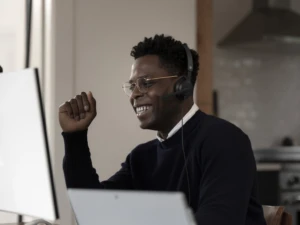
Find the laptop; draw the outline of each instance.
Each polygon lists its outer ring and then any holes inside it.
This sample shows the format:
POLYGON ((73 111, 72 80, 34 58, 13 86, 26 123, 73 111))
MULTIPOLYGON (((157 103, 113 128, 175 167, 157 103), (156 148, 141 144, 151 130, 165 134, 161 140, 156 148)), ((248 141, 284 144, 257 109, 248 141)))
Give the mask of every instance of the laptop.
POLYGON ((179 192, 157 192, 135 191, 105 190, 85 189, 68 189, 68 196, 76 218, 78 225, 93 225, 97 224, 114 225, 163 225, 169 224, 176 225, 196 225, 190 209, 187 204, 184 195, 179 192))

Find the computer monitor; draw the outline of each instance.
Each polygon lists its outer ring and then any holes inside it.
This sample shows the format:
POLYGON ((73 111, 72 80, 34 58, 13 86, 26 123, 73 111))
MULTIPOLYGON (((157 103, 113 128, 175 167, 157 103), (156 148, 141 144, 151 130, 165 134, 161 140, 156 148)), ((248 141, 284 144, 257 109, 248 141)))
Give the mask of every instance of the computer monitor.
POLYGON ((0 211, 10 212, 52 221, 58 220, 58 211, 50 160, 50 155, 47 137, 44 112, 42 102, 41 92, 38 73, 38 69, 27 69, 18 72, 4 73, 0 73, 0 173, 0 211))

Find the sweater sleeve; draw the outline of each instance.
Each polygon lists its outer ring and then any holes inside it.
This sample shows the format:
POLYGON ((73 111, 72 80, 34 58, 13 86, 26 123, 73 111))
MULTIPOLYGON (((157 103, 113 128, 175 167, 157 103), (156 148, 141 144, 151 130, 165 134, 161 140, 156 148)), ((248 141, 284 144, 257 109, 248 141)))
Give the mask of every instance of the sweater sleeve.
POLYGON ((221 126, 219 125, 210 130, 204 142, 200 157, 202 174, 203 174, 200 184, 200 189, 199 204, 195 216, 197 223, 203 225, 238 225, 245 224, 248 205, 255 178, 256 168, 255 162, 251 145, 249 138, 240 130, 236 127, 230 124, 224 124, 221 126))
POLYGON ((63 161, 63 169, 67 188, 85 188, 108 189, 132 189, 132 178, 130 170, 130 155, 127 157, 120 170, 107 180, 102 182, 99 181, 99 177, 96 171, 93 167, 92 163, 91 156, 88 145, 87 134, 87 130, 70 133, 62 133, 64 139, 65 149, 65 155, 63 161))

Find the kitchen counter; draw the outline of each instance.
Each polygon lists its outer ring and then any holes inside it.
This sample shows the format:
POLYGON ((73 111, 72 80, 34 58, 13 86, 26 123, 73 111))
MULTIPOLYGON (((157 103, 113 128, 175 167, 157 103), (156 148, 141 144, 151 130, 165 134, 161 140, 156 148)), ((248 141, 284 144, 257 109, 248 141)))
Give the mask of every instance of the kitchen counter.
POLYGON ((282 164, 278 163, 257 163, 257 171, 280 171, 282 168, 282 164))
POLYGON ((254 155, 257 162, 258 163, 263 163, 267 162, 272 163, 299 163, 300 161, 300 146, 294 146, 290 147, 276 147, 272 148, 258 149, 254 151, 254 155))

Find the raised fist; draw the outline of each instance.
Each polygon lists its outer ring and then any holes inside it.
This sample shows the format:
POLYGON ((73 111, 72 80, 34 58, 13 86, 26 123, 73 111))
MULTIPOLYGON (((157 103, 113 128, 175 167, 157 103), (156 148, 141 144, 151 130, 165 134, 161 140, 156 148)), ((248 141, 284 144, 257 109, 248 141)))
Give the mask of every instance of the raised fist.
POLYGON ((61 127, 64 132, 74 132, 87 129, 97 114, 96 109, 96 101, 90 91, 87 95, 84 91, 80 95, 76 95, 75 97, 68 101, 67 101, 59 107, 59 122, 61 127))

